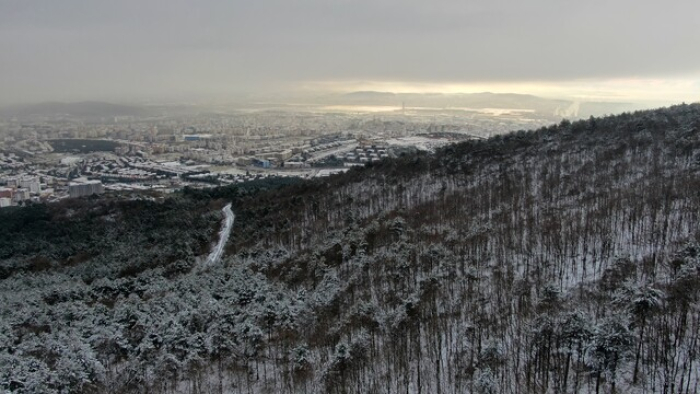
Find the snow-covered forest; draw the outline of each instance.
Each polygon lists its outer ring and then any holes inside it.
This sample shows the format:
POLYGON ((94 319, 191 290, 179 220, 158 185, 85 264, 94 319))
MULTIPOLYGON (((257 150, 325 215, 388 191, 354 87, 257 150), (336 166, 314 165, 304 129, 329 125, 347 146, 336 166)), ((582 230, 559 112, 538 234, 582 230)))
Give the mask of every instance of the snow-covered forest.
POLYGON ((20 393, 579 393, 695 393, 700 391, 700 225, 700 105, 681 106, 581 121, 449 146, 433 154, 409 154, 327 179, 287 184, 259 184, 202 191, 188 190, 161 203, 86 199, 0 211, 0 389, 20 393), (231 202, 236 218, 224 257, 216 264, 203 264, 221 229, 221 208, 231 202))

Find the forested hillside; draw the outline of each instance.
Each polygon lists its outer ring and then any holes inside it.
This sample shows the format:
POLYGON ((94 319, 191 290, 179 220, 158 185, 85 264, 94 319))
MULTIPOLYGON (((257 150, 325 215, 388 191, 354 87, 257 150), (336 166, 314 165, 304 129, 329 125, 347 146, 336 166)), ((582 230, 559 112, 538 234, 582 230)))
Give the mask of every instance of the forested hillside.
POLYGON ((230 187, 206 191, 188 190, 161 203, 88 200, 0 211, 0 389, 20 393, 83 392, 146 393, 524 393, 606 392, 691 393, 700 392, 700 225, 700 105, 681 106, 581 121, 449 146, 433 154, 408 155, 323 180, 230 187), (212 267, 200 267, 219 229, 222 205, 232 201, 236 218, 224 261, 212 267))

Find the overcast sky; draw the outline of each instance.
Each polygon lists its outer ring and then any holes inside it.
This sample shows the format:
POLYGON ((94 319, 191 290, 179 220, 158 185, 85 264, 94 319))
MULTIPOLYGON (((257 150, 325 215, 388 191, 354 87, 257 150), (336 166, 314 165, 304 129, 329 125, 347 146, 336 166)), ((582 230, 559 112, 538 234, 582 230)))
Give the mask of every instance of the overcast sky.
POLYGON ((285 92, 303 89, 430 91, 511 91, 609 98, 664 96, 665 100, 700 101, 700 0, 598 0, 575 1, 563 0, 460 0, 450 1, 380 0, 236 0, 229 1, 129 0, 0 0, 0 103, 29 101, 105 99, 109 100, 223 98, 237 93, 285 92))

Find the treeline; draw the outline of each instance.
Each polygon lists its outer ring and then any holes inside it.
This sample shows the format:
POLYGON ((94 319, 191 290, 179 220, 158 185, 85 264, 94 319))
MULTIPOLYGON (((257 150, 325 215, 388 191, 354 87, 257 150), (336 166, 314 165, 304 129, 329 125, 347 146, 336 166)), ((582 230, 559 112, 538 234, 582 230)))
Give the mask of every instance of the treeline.
POLYGON ((147 200, 125 201, 118 199, 83 198, 66 200, 53 204, 36 204, 23 208, 0 209, 0 275, 0 279, 9 279, 20 274, 46 271, 50 274, 59 272, 78 276, 88 282, 98 278, 108 277, 113 278, 136 275, 147 269, 168 266, 174 262, 193 266, 195 256, 208 252, 211 243, 219 229, 221 216, 217 209, 223 205, 222 201, 199 201, 183 198, 171 198, 162 203, 147 200))
MULTIPOLYGON (((309 275, 308 262, 320 245, 327 245, 331 237, 346 233, 354 226, 365 231, 374 228, 378 217, 401 217, 407 230, 406 245, 420 248, 439 247, 449 251, 461 265, 471 263, 473 273, 457 272, 435 282, 451 290, 437 295, 428 305, 440 305, 453 295, 459 295, 461 309, 481 299, 490 301, 481 314, 493 320, 481 328, 487 336, 475 339, 475 347, 480 350, 485 339, 501 345, 519 343, 498 368, 488 368, 498 392, 560 392, 579 388, 584 377, 590 390, 614 390, 617 380, 653 392, 695 392, 698 378, 692 365, 697 362, 697 264, 694 258, 678 260, 698 238, 698 171, 700 167, 700 107, 686 105, 659 110, 579 121, 451 146, 432 156, 408 156, 311 186, 300 186, 286 196, 279 194, 245 209, 261 215, 238 235, 238 248, 280 249, 305 258, 295 259, 290 270, 303 278, 309 275), (580 342, 580 349, 561 359, 561 338, 541 346, 534 361, 524 346, 536 338, 526 328, 547 321, 564 324, 571 318, 564 314, 579 308, 586 311, 583 320, 607 325, 587 327, 591 334, 624 326, 624 351, 591 350, 601 345, 592 339, 580 342), (663 312, 654 333, 649 338, 649 321, 620 299, 643 292, 659 295, 653 303, 663 312), (531 314, 546 287, 566 301, 545 318, 531 314), (479 293, 464 292, 468 277, 487 278, 488 286, 479 293), (629 350, 635 348, 633 366, 628 364, 629 350), (686 267, 681 278, 675 265, 686 267), (624 319, 613 324, 605 319, 624 319), (525 365, 525 376, 517 376, 525 365), (276 209, 265 211, 271 203, 276 209)), ((357 270, 341 263, 335 272, 355 297, 360 289, 367 289, 367 300, 375 299, 391 281, 379 274, 387 262, 381 260, 364 268, 380 281, 374 289, 367 278, 348 285, 357 270)), ((364 260, 378 252, 376 235, 371 234, 358 242, 336 241, 335 248, 344 251, 334 261, 346 262, 354 249, 365 245, 364 260)), ((413 342, 408 357, 430 339, 480 319, 477 313, 464 321, 453 317, 465 310, 448 312, 447 326, 413 342)), ((391 391, 416 390, 433 379, 415 375, 422 368, 417 364, 394 376, 403 379, 407 373, 422 382, 394 383, 391 391)), ((422 273, 409 270, 420 260, 410 253, 401 255, 407 270, 406 283, 389 291, 392 295, 419 282, 422 273)), ((446 365, 455 366, 460 360, 447 358, 444 365, 427 366, 428 376, 445 373, 446 365)), ((455 343, 443 343, 443 353, 455 350, 455 343)), ((395 239, 383 246, 396 255, 395 239)), ((462 390, 461 386, 447 384, 445 392, 462 390)), ((432 317, 423 315, 415 321, 434 322, 432 317)), ((378 301, 375 308, 386 306, 387 300, 378 301)), ((330 260, 321 247, 320 256, 330 260)), ((438 386, 425 386, 430 393, 438 386)))

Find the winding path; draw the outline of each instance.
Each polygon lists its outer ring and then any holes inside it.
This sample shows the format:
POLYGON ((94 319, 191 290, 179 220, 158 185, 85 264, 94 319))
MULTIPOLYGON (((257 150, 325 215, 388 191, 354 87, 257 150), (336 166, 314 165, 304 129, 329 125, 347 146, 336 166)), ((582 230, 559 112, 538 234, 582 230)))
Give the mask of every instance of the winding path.
POLYGON ((220 260, 225 245, 228 240, 234 222, 235 216, 231 209, 231 203, 228 203, 222 210, 225 216, 222 228, 219 233, 220 238, 218 242, 209 255, 205 263, 204 262, 204 267, 210 266, 216 263, 220 260))

